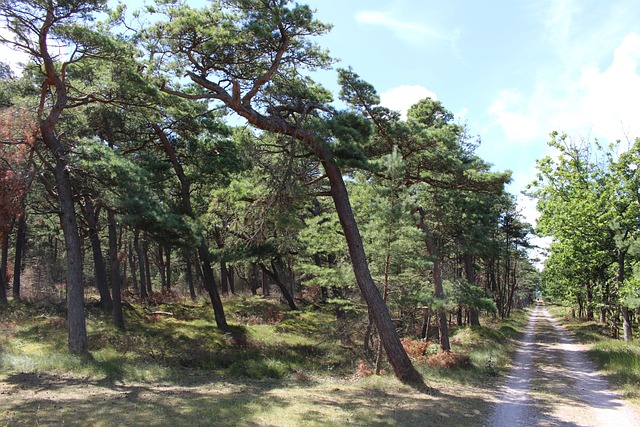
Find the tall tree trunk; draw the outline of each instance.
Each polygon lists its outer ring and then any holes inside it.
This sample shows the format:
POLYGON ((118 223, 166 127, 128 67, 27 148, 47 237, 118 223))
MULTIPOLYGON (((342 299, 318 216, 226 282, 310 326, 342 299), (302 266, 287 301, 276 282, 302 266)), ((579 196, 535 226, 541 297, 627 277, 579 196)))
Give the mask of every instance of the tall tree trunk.
POLYGON ((510 315, 511 309, 513 305, 514 301, 514 297, 517 286, 517 273, 516 275, 517 267, 517 245, 516 243, 514 251, 513 269, 513 273, 511 276, 511 282, 509 290, 509 295, 507 304, 506 315, 508 318, 510 315))
POLYGON ((204 285, 210 296, 214 312, 214 317, 216 321, 216 324, 219 329, 227 329, 228 327, 221 299, 217 287, 211 265, 210 256, 208 249, 203 237, 201 237, 198 251, 204 279, 204 285))
POLYGON ((13 287, 13 300, 20 300, 21 296, 21 279, 23 259, 26 241, 27 221, 27 214, 24 208, 18 220, 18 226, 16 240, 14 264, 13 287))
MULTIPOLYGON (((391 246, 393 227, 393 223, 391 223, 388 228, 387 233, 387 238, 385 250, 384 274, 383 283, 383 300, 386 305, 388 294, 388 287, 390 267, 391 253, 391 246)), ((375 374, 379 376, 381 371, 382 355, 382 347, 381 342, 379 342, 376 359, 375 366, 375 374)))
POLYGON ((388 309, 379 291, 372 278, 367 262, 362 240, 350 203, 346 187, 343 180, 342 174, 333 157, 328 147, 316 146, 316 153, 321 161, 330 183, 331 193, 347 244, 356 281, 365 300, 378 331, 389 361, 393 368, 396 376, 402 381, 417 384, 424 384, 422 377, 414 367, 401 343, 388 309))
MULTIPOLYGON (((221 329, 227 329, 228 327, 221 299, 216 284, 211 263, 209 249, 203 234, 199 232, 199 239, 198 252, 203 275, 203 281, 205 288, 209 293, 214 312, 217 327, 221 329)), ((180 182, 180 186, 182 206, 184 213, 192 219, 197 219, 191 204, 190 182, 183 169, 169 140, 163 130, 156 124, 152 124, 153 129, 159 138, 164 150, 167 155, 180 182)))
POLYGON ((191 255, 187 253, 185 257, 186 263, 186 279, 190 294, 191 300, 194 301, 198 298, 197 297, 195 290, 193 276, 193 270, 191 262, 191 255))
POLYGON ((112 298, 109 291, 105 264, 102 252, 100 238, 98 232, 98 227, 96 215, 96 210, 91 199, 88 196, 85 200, 85 204, 82 208, 89 230, 89 237, 91 244, 94 263, 94 274, 96 285, 100 295, 100 304, 103 309, 107 310, 111 310, 113 306, 112 298))
MULTIPOLYGON (((59 4, 47 3, 40 3, 46 12, 43 20, 36 19, 28 23, 37 37, 37 48, 29 42, 30 49, 39 60, 38 61, 44 73, 41 88, 39 105, 37 109, 41 139, 55 160, 55 165, 50 167, 56 182, 61 224, 65 242, 66 256, 66 277, 68 348, 71 354, 88 354, 88 345, 84 307, 83 273, 82 262, 82 249, 74 202, 72 185, 69 171, 73 169, 67 162, 67 149, 58 138, 56 127, 64 111, 68 106, 68 89, 65 82, 66 64, 61 67, 57 57, 52 57, 49 53, 49 34, 60 21, 61 16, 56 16, 54 10, 59 10, 59 4)), ((73 7, 68 8, 70 18, 79 10, 83 13, 89 10, 77 9, 73 7)))
POLYGON ((257 295, 257 289, 259 288, 257 268, 257 264, 253 263, 251 263, 250 280, 250 284, 252 295, 257 295))
MULTIPOLYGON (((465 252, 463 255, 464 268, 467 281, 473 285, 476 285, 476 281, 475 270, 473 263, 473 257, 470 252, 465 252)), ((479 317, 479 310, 475 307, 469 307, 469 322, 471 326, 480 326, 479 317)))
POLYGON ((270 296, 270 289, 268 275, 264 269, 262 270, 261 281, 261 286, 262 288, 263 296, 270 296))
POLYGON ((421 338, 428 340, 429 330, 430 325, 431 321, 431 309, 429 308, 425 308, 425 312, 424 314, 423 321, 421 329, 421 338))
POLYGON ((147 295, 151 297, 153 290, 152 286, 151 273, 151 266, 149 256, 149 243, 146 237, 146 232, 145 234, 145 238, 142 245, 143 251, 144 261, 146 285, 147 295))
POLYGON ((137 290, 138 289, 138 284, 136 268, 135 253, 135 249, 132 243, 130 242, 129 241, 128 254, 129 265, 131 272, 132 287, 137 290))
POLYGON ((168 244, 165 248, 165 267, 166 272, 165 274, 166 282, 166 286, 167 292, 171 290, 172 283, 171 264, 171 252, 172 252, 171 248, 168 244))
POLYGON ((139 241, 140 229, 136 228, 134 232, 134 241, 133 243, 135 252, 136 252, 139 271, 139 286, 140 298, 145 301, 148 297, 146 282, 147 284, 146 278, 145 257, 141 246, 139 241))
MULTIPOLYGON (((418 207, 418 212, 420 216, 420 228, 423 232, 426 246, 429 253, 432 258, 433 266, 432 270, 434 285, 434 295, 436 299, 444 302, 444 295, 441 262, 433 237, 425 221, 425 214, 424 209, 418 207)), ((440 347, 442 351, 450 351, 450 346, 447 314, 444 308, 440 307, 436 309, 436 315, 439 331, 439 335, 440 347)))
POLYGON ((228 274, 229 286, 231 294, 235 295, 236 294, 235 285, 235 266, 231 265, 233 266, 229 266, 228 270, 228 274))
MULTIPOLYGON (((632 326, 630 320, 629 311, 628 307, 622 306, 621 311, 623 322, 623 330, 624 338, 625 342, 630 342, 633 338, 632 326)), ((625 279, 625 266, 626 250, 618 249, 618 269, 617 280, 621 286, 625 279)))
POLYGON ((588 280, 585 285, 586 289, 586 293, 585 291, 586 299, 586 319, 588 320, 592 320, 594 319, 594 315, 592 302, 593 298, 592 293, 592 285, 588 280))
POLYGON ((6 289, 5 276, 4 271, 0 263, 0 304, 6 305, 8 302, 6 289))
POLYGON ((223 295, 227 295, 229 293, 228 278, 228 272, 226 262, 222 259, 220 262, 220 269, 221 287, 221 291, 223 295))
POLYGON ((262 262, 259 265, 264 274, 272 278, 275 282, 281 291, 283 296, 287 302, 291 310, 298 310, 298 309, 292 296, 289 292, 287 287, 282 280, 281 276, 278 272, 277 267, 273 260, 271 264, 273 271, 270 271, 262 262))
MULTIPOLYGON (((313 133, 303 130, 297 125, 286 122, 279 117, 264 116, 250 106, 251 97, 255 95, 261 86, 270 79, 272 75, 267 75, 267 80, 256 86, 253 93, 241 102, 236 93, 240 86, 234 81, 234 95, 219 92, 219 99, 254 126, 260 129, 278 134, 291 136, 307 144, 314 152, 322 164, 330 185, 330 191, 348 248, 356 281, 376 326, 389 360, 397 377, 402 381, 424 386, 424 381, 412 364, 400 341, 387 306, 384 302, 379 290, 373 280, 368 266, 362 240, 351 206, 342 174, 329 147, 317 139, 313 133)), ((190 72, 190 77, 195 83, 210 86, 207 80, 190 72)))
POLYGON ((58 189, 58 199, 60 206, 60 216, 65 242, 66 256, 67 290, 66 288, 67 302, 68 347, 71 354, 88 354, 88 343, 84 310, 84 299, 82 257, 82 249, 74 203, 71 182, 66 161, 63 154, 63 147, 58 143, 53 131, 43 131, 43 140, 55 141, 47 143, 57 155, 56 164, 54 168, 54 172, 58 189))
POLYGON ((161 244, 159 244, 158 247, 157 260, 156 264, 161 278, 161 290, 165 289, 167 285, 166 278, 166 274, 164 256, 164 250, 161 244))
POLYGON ((117 227, 114 213, 111 209, 107 209, 107 216, 109 240, 109 251, 110 273, 111 284, 113 296, 113 310, 112 314, 114 326, 121 330, 125 330, 124 315, 123 317, 121 294, 121 283, 120 266, 118 258, 117 227))
POLYGON ((5 234, 3 234, 0 240, 0 277, 0 302, 4 304, 8 303, 7 293, 8 277, 8 269, 7 271, 8 263, 8 253, 9 239, 11 232, 13 228, 14 220, 11 224, 7 229, 5 234))

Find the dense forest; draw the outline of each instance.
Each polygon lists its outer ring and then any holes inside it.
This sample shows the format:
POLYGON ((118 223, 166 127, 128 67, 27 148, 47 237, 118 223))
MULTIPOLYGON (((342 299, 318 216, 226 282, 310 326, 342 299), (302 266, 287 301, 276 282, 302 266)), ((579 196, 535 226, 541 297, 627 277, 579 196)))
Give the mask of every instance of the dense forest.
POLYGON ((449 327, 480 324, 482 316, 508 317, 513 308, 530 304, 537 292, 576 306, 578 316, 593 317, 595 311, 617 333, 621 324, 626 339, 631 339, 640 303, 636 243, 640 202, 636 145, 618 156, 621 145, 594 151, 555 134, 552 142, 560 156, 539 161, 539 179, 529 187, 542 213, 539 232, 554 238, 542 277, 529 258, 531 227, 519 213, 515 196, 505 191, 511 172, 497 172, 474 152, 481 141, 439 101, 426 98, 411 107, 405 117, 382 106, 377 91, 351 68, 337 69, 340 93, 332 93, 314 81, 314 71, 334 68, 334 58, 313 40, 331 29, 329 24, 317 21, 308 7, 285 0, 215 0, 202 10, 179 2, 159 1, 143 10, 109 9, 102 0, 1 0, 0 13, 12 35, 0 40, 31 58, 19 72, 0 63, 0 244, 0 304, 21 299, 66 300, 69 351, 77 355, 89 352, 84 306, 93 303, 112 313, 113 324, 127 333, 126 305, 131 302, 152 305, 167 298, 208 298, 218 329, 229 329, 224 307, 229 294, 249 294, 282 300, 292 311, 311 305, 332 309, 343 346, 355 346, 378 361, 383 351, 398 378, 407 382, 421 382, 399 338, 436 336, 442 351, 450 351, 449 327))

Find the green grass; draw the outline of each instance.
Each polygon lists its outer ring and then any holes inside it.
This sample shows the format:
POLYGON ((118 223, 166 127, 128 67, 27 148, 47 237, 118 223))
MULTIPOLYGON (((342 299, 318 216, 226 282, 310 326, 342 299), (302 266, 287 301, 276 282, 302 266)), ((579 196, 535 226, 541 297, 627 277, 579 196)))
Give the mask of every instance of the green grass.
POLYGON ((20 303, 12 304, 2 314, 3 330, 12 331, 0 338, 0 366, 3 370, 26 372, 46 371, 59 373, 72 372, 84 375, 123 380, 154 380, 182 376, 181 370, 195 369, 222 375, 243 376, 256 379, 269 378, 282 378, 292 372, 305 371, 314 374, 345 374, 354 370, 355 362, 345 350, 340 347, 328 332, 333 322, 331 316, 321 312, 286 312, 282 306, 271 301, 253 297, 227 300, 227 313, 232 325, 226 332, 215 328, 212 311, 207 304, 163 304, 152 308, 128 304, 125 311, 127 329, 124 333, 112 326, 110 316, 96 308, 88 308, 87 327, 91 357, 85 358, 69 355, 66 349, 66 330, 63 307, 20 303), (153 310, 173 314, 152 316, 153 310), (321 342, 311 336, 321 337, 321 342))
POLYGON ((270 425, 420 425, 426 420, 441 425, 467 425, 486 416, 493 403, 485 390, 507 366, 513 338, 521 327, 519 314, 507 322, 482 320, 486 327, 452 330, 452 345, 455 352, 469 355, 473 364, 466 368, 442 369, 418 366, 428 385, 438 388, 434 395, 424 394, 397 382, 386 365, 386 375, 355 378, 358 362, 357 347, 340 346, 333 313, 315 309, 292 312, 273 301, 252 297, 225 299, 225 309, 231 328, 225 332, 216 329, 211 308, 207 303, 177 302, 150 307, 127 304, 125 311, 127 330, 123 333, 112 326, 110 315, 92 307, 87 307, 87 325, 91 357, 69 356, 66 347, 65 311, 62 305, 14 303, 0 312, 0 385, 8 392, 0 395, 0 424, 57 424, 90 422, 94 425, 166 425, 167 420, 179 420, 180 424, 205 425, 270 425), (154 310, 173 314, 152 316, 154 310))

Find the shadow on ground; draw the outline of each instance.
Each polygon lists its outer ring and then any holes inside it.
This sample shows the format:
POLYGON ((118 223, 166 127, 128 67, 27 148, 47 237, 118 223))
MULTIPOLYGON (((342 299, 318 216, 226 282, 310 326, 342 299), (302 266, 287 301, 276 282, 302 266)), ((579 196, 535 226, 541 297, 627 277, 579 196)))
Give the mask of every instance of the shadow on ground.
POLYGON ((148 426, 189 425, 243 426, 352 425, 370 426, 381 425, 477 425, 486 420, 491 404, 480 389, 471 395, 468 388, 440 390, 433 394, 423 394, 402 386, 382 388, 345 382, 277 381, 229 381, 223 378, 205 380, 201 377, 195 378, 193 384, 187 384, 190 379, 185 377, 185 385, 167 384, 135 384, 44 373, 16 373, 0 378, 0 424, 7 425, 144 425, 148 426))

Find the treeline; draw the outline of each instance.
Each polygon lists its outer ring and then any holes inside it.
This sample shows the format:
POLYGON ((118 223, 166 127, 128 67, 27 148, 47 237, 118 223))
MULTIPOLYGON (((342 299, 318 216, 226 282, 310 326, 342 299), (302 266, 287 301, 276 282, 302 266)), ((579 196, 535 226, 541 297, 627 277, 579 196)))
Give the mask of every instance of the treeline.
POLYGON ((626 144, 619 141, 605 146, 596 141, 576 140, 554 132, 550 146, 556 150, 557 156, 544 158, 538 162, 538 178, 530 186, 531 194, 539 199, 537 208, 541 213, 538 233, 553 237, 543 275, 544 290, 548 297, 573 307, 573 315, 589 320, 596 320, 609 325, 613 337, 618 338, 621 330, 626 341, 632 340, 640 306, 639 256, 640 208, 640 172, 637 167, 640 156, 640 139, 626 144))
POLYGON ((350 69, 338 70, 343 110, 334 107, 333 95, 311 79, 314 69, 331 67, 333 59, 310 39, 329 30, 329 26, 314 19, 311 9, 282 0, 242 0, 214 2, 204 10, 163 2, 138 13, 128 23, 125 9, 109 10, 102 1, 48 2, 17 0, 0 3, 0 12, 14 36, 0 40, 32 57, 19 77, 4 65, 1 70, 0 183, 0 231, 2 247, 0 302, 7 303, 7 288, 17 300, 29 274, 31 290, 65 282, 70 352, 88 352, 83 306, 86 286, 94 287, 101 306, 112 311, 115 325, 125 329, 122 296, 151 302, 158 291, 187 294, 194 299, 203 291, 211 302, 218 328, 228 328, 221 294, 239 292, 281 296, 293 311, 301 304, 317 303, 332 306, 347 341, 357 337, 368 349, 380 345, 400 379, 417 382, 417 375, 399 341, 398 334, 426 337, 434 324, 442 350, 449 351, 448 328, 452 323, 478 325, 481 313, 508 316, 512 307, 530 301, 539 276, 527 257, 529 227, 518 213, 514 198, 503 190, 511 174, 495 172, 474 153, 478 143, 440 102, 426 98, 410 108, 406 119, 380 105, 376 90, 350 69), (249 122, 251 128, 230 126, 225 118, 233 113, 249 122))

